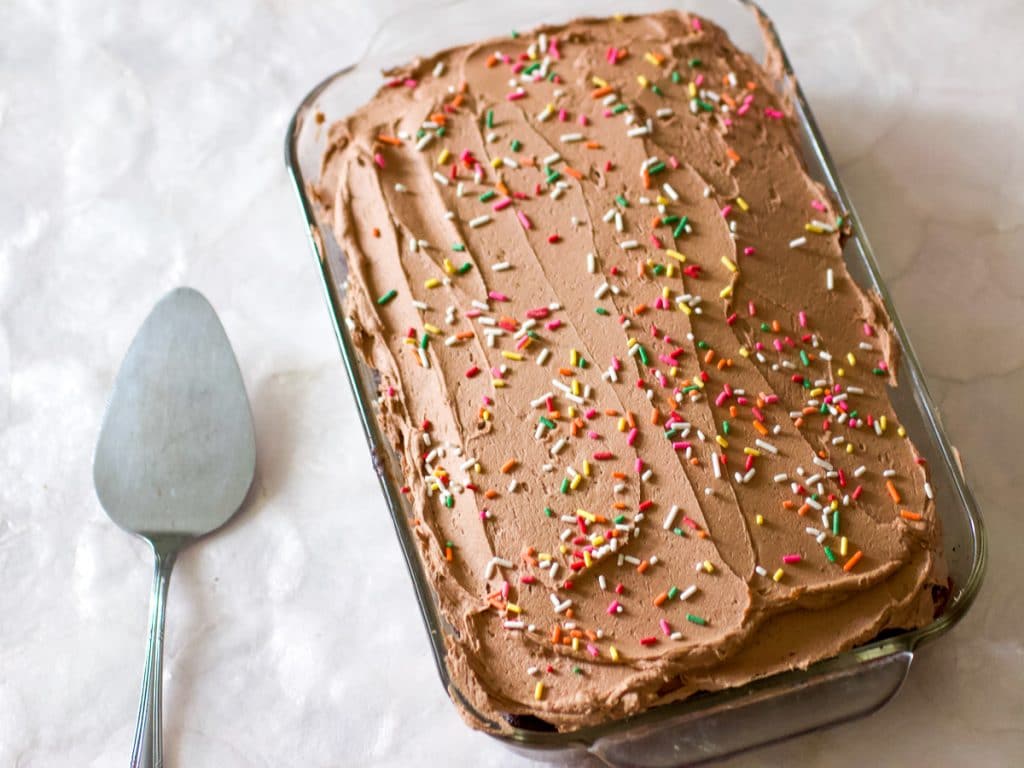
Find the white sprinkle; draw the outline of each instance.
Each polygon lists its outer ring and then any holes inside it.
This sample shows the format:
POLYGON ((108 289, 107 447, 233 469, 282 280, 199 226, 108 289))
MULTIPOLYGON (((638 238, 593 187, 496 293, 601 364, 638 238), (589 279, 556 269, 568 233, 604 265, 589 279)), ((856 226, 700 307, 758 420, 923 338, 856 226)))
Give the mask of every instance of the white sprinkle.
POLYGON ((632 128, 627 131, 627 136, 632 137, 641 137, 650 134, 650 129, 646 126, 642 126, 640 127, 632 128))
POLYGON ((516 630, 520 630, 525 628, 525 622, 516 620, 507 620, 503 622, 506 629, 516 630))
POLYGON ((767 576, 767 570, 758 564, 755 568, 755 572, 762 577, 767 576))
POLYGON ((582 133, 568 133, 560 135, 560 141, 564 143, 572 143, 581 141, 585 138, 582 133))
POLYGON ((816 542, 819 544, 823 544, 827 537, 827 534, 824 532, 820 532, 816 538, 816 542))
POLYGON ((594 298, 599 300, 603 298, 607 293, 610 288, 610 286, 607 282, 603 282, 594 293, 594 298))
POLYGON ((718 454, 716 452, 712 454, 712 462, 714 473, 715 478, 719 480, 722 476, 722 473, 718 454))
POLYGON ((440 77, 444 74, 445 65, 444 61, 438 61, 433 70, 433 77, 440 77))
POLYGON ((519 164, 513 159, 505 156, 502 160, 503 164, 515 169, 519 167, 519 164))
POLYGON ((671 108, 664 107, 657 110, 656 115, 661 118, 666 118, 672 116, 674 113, 671 108))
MULTIPOLYGON (((697 585, 692 585, 687 587, 684 591, 680 593, 679 598, 680 601, 686 601, 696 593, 697 589, 697 585)), ((702 569, 702 564, 699 564, 698 567, 702 569)))
POLYGON ((644 482, 648 482, 653 475, 653 470, 649 468, 643 472, 640 479, 644 482))
POLYGON ((827 461, 815 455, 812 460, 814 464, 827 470, 828 471, 834 471, 834 466, 827 461))
POLYGON ((512 268, 510 262, 499 262, 492 265, 492 270, 496 272, 506 271, 512 268))
POLYGON ((415 145, 416 150, 421 151, 425 148, 432 142, 435 137, 435 133, 428 133, 430 132, 424 134, 415 145))
POLYGON ((926 481, 924 484, 924 493, 928 499, 934 499, 933 489, 930 483, 926 481))
POLYGON ((624 227, 623 218, 620 212, 617 211, 614 216, 615 222, 615 227, 617 232, 621 233, 624 231, 624 227))
POLYGON ((417 347, 417 350, 419 358, 423 367, 429 369, 430 367, 429 361, 427 358, 425 350, 422 349, 422 347, 417 347))
POLYGON ((555 602, 555 611, 557 614, 561 614, 565 612, 568 608, 572 606, 573 602, 571 599, 567 599, 560 603, 555 602))
POLYGON ((552 579, 555 579, 560 566, 558 562, 552 562, 550 568, 549 572, 552 579))
POLYGON ((807 496, 804 501, 807 505, 819 511, 823 509, 822 505, 816 500, 807 496))
POLYGON ((663 189, 668 196, 674 201, 679 201, 679 196, 676 190, 667 182, 663 184, 663 189))
POLYGON ((756 468, 752 467, 742 478, 742 483, 747 484, 754 476, 756 472, 756 468))
POLYGON ((543 158, 542 163, 545 165, 552 165, 562 159, 559 153, 556 152, 543 158))
POLYGON ((675 519, 678 513, 679 509, 677 505, 673 505, 670 510, 663 523, 663 530, 670 530, 675 519))
POLYGON ((806 527, 805 532, 809 535, 814 536, 818 536, 821 532, 817 528, 811 527, 806 527))
POLYGON ((890 478, 896 476, 896 471, 892 469, 887 469, 882 472, 883 477, 890 478))
POLYGON ((860 477, 867 471, 867 467, 865 465, 861 465, 853 471, 853 475, 856 479, 860 477))
POLYGON ((488 223, 493 219, 490 215, 485 214, 474 218, 469 221, 469 226, 472 228, 478 228, 488 223))
POLYGON ((426 311, 429 310, 429 306, 425 303, 418 300, 414 300, 410 303, 416 308, 422 311, 426 311))
MULTIPOLYGON (((396 183, 394 186, 395 191, 401 193, 407 193, 407 188, 404 184, 400 183, 396 183)), ((415 243, 415 239, 411 242, 415 243)))
POLYGON ((509 484, 508 488, 508 492, 511 493, 515 492, 518 486, 518 480, 512 479, 509 484))
POLYGON ((788 481, 788 475, 785 473, 781 473, 773 476, 774 482, 779 483, 788 481))
POLYGON ((789 248, 794 249, 802 246, 807 243, 807 238, 802 236, 789 241, 789 248))
POLYGON ((566 443, 566 438, 561 438, 551 447, 550 451, 552 455, 557 455, 564 447, 566 443))
POLYGON ((554 114, 555 110, 553 104, 548 104, 541 112, 537 114, 536 119, 540 122, 545 122, 554 114))
POLYGON ((488 563, 485 572, 485 579, 490 579, 494 574, 496 567, 508 568, 512 568, 513 564, 508 560, 498 557, 493 557, 488 563))
POLYGON ((599 586, 602 590, 606 590, 607 584, 605 576, 602 574, 598 576, 598 580, 599 586))
POLYGON ((586 255, 587 271, 592 274, 596 273, 596 261, 595 257, 593 253, 587 253, 586 255))
POLYGON ((778 454, 778 448, 775 446, 765 441, 760 439, 756 439, 755 444, 759 447, 773 454, 778 454))
POLYGON ((550 353, 549 348, 543 348, 538 355, 536 361, 538 365, 544 365, 550 353))
POLYGON ((628 240, 620 243, 620 247, 624 250, 631 250, 640 247, 640 244, 635 240, 628 240))

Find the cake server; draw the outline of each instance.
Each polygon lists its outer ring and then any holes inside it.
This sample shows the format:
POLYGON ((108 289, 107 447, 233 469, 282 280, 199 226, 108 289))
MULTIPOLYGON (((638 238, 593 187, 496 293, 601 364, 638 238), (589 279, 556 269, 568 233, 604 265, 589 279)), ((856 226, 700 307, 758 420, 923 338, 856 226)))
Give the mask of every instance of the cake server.
POLYGON ((196 539, 224 525, 240 507, 251 484, 255 468, 255 437, 250 409, 241 374, 227 336, 213 308, 201 294, 190 288, 177 288, 162 299, 150 313, 130 345, 114 384, 97 444, 93 470, 96 493, 107 514, 118 526, 148 541, 155 557, 146 663, 131 762, 133 768, 158 768, 163 765, 161 729, 162 661, 165 608, 170 576, 177 554, 196 539))

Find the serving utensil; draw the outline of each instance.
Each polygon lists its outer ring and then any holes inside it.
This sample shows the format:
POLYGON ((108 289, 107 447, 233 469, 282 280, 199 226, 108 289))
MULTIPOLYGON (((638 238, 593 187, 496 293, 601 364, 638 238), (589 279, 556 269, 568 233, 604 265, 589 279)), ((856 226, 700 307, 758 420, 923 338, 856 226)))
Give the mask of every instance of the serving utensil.
POLYGON ((170 576, 178 553, 196 539, 224 525, 241 506, 255 472, 255 442, 252 418, 241 374, 227 336, 213 308, 197 290, 179 287, 164 297, 152 310, 130 345, 113 386, 95 452, 93 472, 97 495, 108 516, 120 527, 145 539, 151 546, 155 560, 146 661, 131 763, 132 768, 159 768, 163 764, 161 728, 162 666, 165 608, 170 576))

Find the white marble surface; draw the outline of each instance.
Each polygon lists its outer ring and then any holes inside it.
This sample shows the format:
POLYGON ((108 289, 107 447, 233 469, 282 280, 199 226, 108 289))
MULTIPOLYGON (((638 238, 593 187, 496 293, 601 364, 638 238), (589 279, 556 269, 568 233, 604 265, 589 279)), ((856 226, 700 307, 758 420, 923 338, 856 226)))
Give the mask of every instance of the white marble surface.
MULTIPOLYGON (((0 6, 0 538, 0 766, 104 766, 126 764, 141 672, 150 571, 147 549, 108 523, 91 490, 90 458, 107 390, 135 329, 159 296, 180 283, 200 288, 218 308, 239 357, 255 412, 259 453, 257 488, 250 505, 230 528, 180 558, 171 589, 167 641, 165 738, 171 766, 525 765, 461 723, 442 691, 360 431, 280 154, 285 125, 294 104, 314 81, 355 57, 373 27, 407 1, 43 2, 8 0, 0 6)), ((1022 490, 1018 441, 1024 427, 1024 151, 1022 143, 1024 11, 1014 0, 963 4, 873 0, 822 5, 767 0, 874 245, 991 529, 991 568, 979 603, 952 635, 920 652, 905 688, 892 704, 868 719, 755 753, 734 765, 1009 765, 1024 762, 1022 619, 1019 594, 1022 490)))

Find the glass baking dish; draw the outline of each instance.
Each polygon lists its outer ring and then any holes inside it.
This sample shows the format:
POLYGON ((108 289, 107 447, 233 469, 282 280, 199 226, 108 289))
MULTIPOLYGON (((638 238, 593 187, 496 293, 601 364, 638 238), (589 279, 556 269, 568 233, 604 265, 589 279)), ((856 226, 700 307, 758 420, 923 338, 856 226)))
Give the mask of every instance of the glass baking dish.
POLYGON ((891 390, 893 406, 933 470, 932 482, 943 527, 945 552, 953 587, 945 612, 925 628, 888 635, 801 670, 766 677, 735 689, 699 695, 619 720, 560 734, 504 727, 501 732, 472 706, 451 681, 446 662, 445 634, 450 631, 439 609, 408 522, 412 512, 400 492, 402 474, 399 462, 379 428, 373 403, 376 390, 375 375, 357 354, 344 319, 346 262, 327 221, 323 219, 307 187, 318 178, 328 125, 364 104, 382 83, 382 70, 436 50, 550 22, 566 21, 574 17, 662 10, 668 2, 518 0, 515 4, 477 4, 467 0, 402 12, 383 21, 358 62, 321 82, 300 103, 288 127, 285 158, 301 205, 342 356, 381 486, 400 542, 428 632, 441 681, 463 714, 512 748, 542 759, 579 760, 589 753, 609 765, 660 766, 700 763, 861 716, 878 709, 896 693, 906 676, 918 645, 943 635, 962 618, 978 593, 985 567, 986 543, 981 518, 964 478, 957 453, 947 439, 917 361, 885 287, 854 208, 844 190, 772 23, 750 0, 688 0, 679 7, 702 14, 724 27, 738 47, 761 61, 773 48, 781 55, 783 75, 774 86, 792 99, 803 158, 812 177, 823 184, 851 217, 854 232, 845 245, 844 256, 854 280, 880 295, 892 319, 902 352, 901 385, 891 390))

